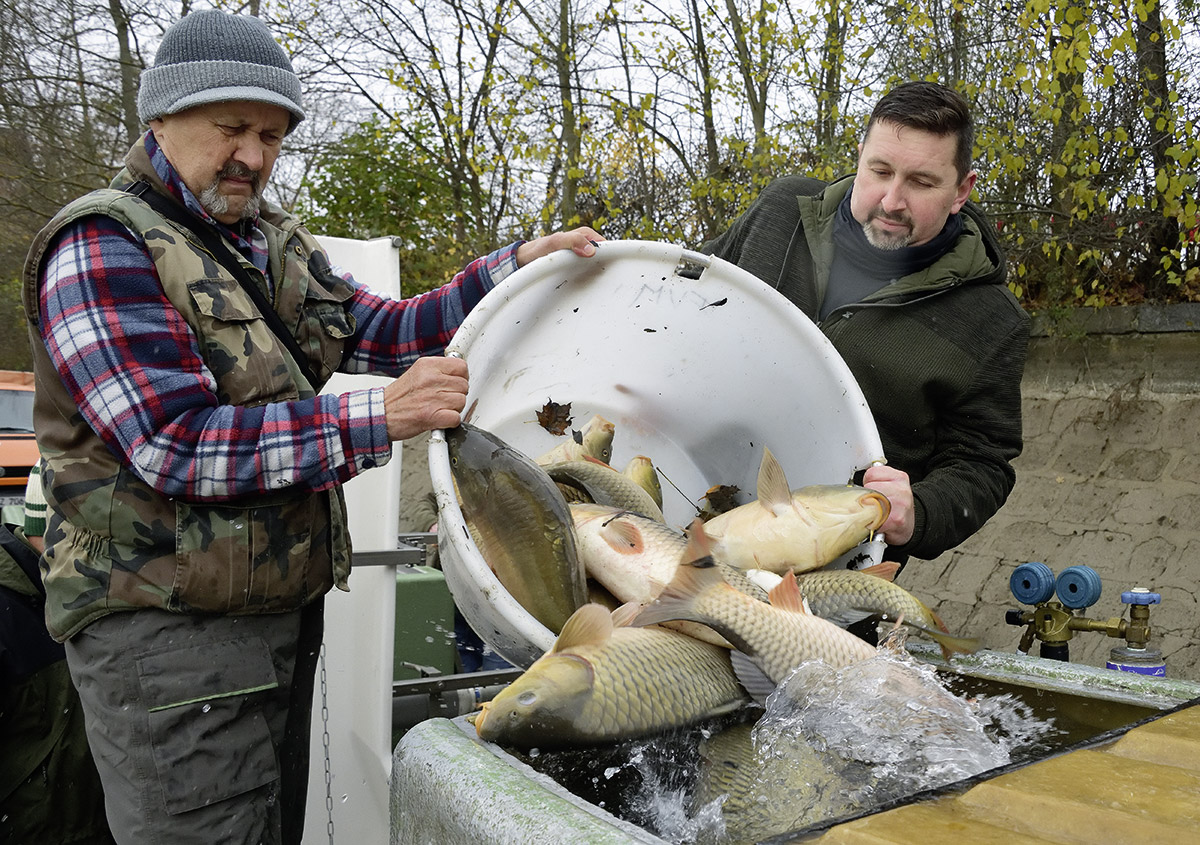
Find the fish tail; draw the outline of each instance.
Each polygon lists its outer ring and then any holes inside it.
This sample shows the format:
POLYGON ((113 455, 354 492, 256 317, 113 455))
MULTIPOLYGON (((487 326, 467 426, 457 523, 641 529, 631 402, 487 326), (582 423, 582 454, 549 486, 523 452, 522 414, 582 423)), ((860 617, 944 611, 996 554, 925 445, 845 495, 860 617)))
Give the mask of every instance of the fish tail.
POLYGON ((938 614, 921 603, 930 618, 943 633, 950 634, 949 629, 938 614))
POLYGON ((944 657, 947 661, 955 653, 968 654, 976 652, 981 647, 978 638, 956 636, 949 633, 940 619, 926 608, 927 612, 937 623, 942 630, 935 630, 925 625, 913 622, 908 619, 902 614, 895 620, 897 625, 902 625, 919 632, 933 639, 941 648, 944 657))
POLYGON ((942 649, 943 656, 947 661, 955 653, 971 654, 979 650, 980 644, 979 638, 960 637, 937 631, 933 631, 926 629, 929 636, 933 638, 942 649))

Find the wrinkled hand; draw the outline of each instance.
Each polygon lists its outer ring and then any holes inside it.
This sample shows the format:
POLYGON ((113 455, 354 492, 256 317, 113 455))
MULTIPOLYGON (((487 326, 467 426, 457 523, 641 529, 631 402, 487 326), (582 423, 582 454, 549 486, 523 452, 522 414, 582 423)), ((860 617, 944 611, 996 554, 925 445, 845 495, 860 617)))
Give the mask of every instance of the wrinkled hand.
POLYGON ((864 475, 863 486, 881 493, 887 497, 891 506, 889 515, 878 531, 889 545, 897 546, 904 545, 912 538, 915 519, 913 505, 913 496, 909 477, 907 473, 886 465, 879 465, 866 468, 864 475))
POLYGON ((407 439, 427 431, 458 426, 465 405, 468 386, 468 371, 466 362, 460 358, 431 356, 417 359, 411 368, 384 388, 385 408, 389 440, 395 441, 407 439))
POLYGON ((590 257, 596 253, 596 245, 606 239, 589 227, 583 226, 570 231, 554 233, 522 244, 517 251, 516 258, 518 267, 524 266, 535 259, 559 250, 570 249, 582 257, 590 257))

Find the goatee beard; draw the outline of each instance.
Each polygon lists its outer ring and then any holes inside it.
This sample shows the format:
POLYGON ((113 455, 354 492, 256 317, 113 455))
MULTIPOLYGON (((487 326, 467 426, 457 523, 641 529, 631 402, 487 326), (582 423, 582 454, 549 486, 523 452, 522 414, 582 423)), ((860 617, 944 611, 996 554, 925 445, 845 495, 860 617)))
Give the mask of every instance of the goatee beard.
POLYGON ((871 226, 872 220, 882 217, 896 222, 907 223, 902 219, 893 217, 877 212, 869 217, 867 222, 862 225, 864 233, 869 244, 877 249, 887 251, 893 251, 905 248, 912 242, 912 232, 910 227, 909 232, 899 235, 889 235, 878 231, 871 226))
POLYGON ((230 198, 219 192, 220 179, 227 178, 251 179, 252 195, 246 199, 239 216, 240 220, 248 220, 257 217, 260 211, 262 195, 259 173, 237 162, 230 162, 216 175, 214 179, 197 197, 201 205, 213 218, 228 215, 230 206, 230 198))

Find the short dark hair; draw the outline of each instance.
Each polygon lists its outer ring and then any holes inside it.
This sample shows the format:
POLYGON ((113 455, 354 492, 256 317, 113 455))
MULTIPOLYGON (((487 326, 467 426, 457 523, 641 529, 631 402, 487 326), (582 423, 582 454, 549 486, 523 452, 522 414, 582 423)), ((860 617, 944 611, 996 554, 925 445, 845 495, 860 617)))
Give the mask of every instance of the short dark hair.
POLYGON ((942 136, 955 135, 957 139, 955 163, 960 181, 971 170, 974 130, 969 104, 961 94, 939 83, 913 80, 895 87, 879 100, 872 113, 864 133, 864 139, 875 124, 880 121, 922 130, 942 136))

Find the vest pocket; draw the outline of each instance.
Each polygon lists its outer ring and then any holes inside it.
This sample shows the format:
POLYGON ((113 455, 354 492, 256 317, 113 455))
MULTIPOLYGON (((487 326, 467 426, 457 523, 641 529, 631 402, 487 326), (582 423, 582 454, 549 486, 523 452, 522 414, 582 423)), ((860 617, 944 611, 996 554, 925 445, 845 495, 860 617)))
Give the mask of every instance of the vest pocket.
POLYGON ((216 380, 220 403, 252 406, 297 398, 299 394, 287 364, 290 354, 265 321, 250 297, 233 278, 214 277, 195 280, 187 285, 196 313, 194 326, 205 362, 216 380))
POLYGON ((177 524, 176 575, 172 598, 173 609, 217 613, 269 613, 296 610, 329 590, 333 583, 329 546, 329 516, 326 496, 314 494, 294 499, 248 507, 224 505, 193 506, 176 500, 177 524))
POLYGON ((268 723, 259 704, 260 694, 279 687, 268 647, 261 638, 255 637, 169 650, 144 657, 137 662, 142 699, 149 712, 152 752, 167 811, 175 815, 239 795, 279 779, 268 723), (216 778, 196 777, 198 771, 206 773, 215 761, 222 761, 223 776, 216 778))
POLYGON ((325 380, 339 368, 345 349, 345 341, 356 332, 356 318, 350 311, 348 302, 355 292, 355 286, 333 273, 323 253, 313 251, 308 260, 309 279, 304 293, 303 308, 305 317, 298 335, 303 349, 311 349, 321 356, 321 371, 317 374, 325 380))

